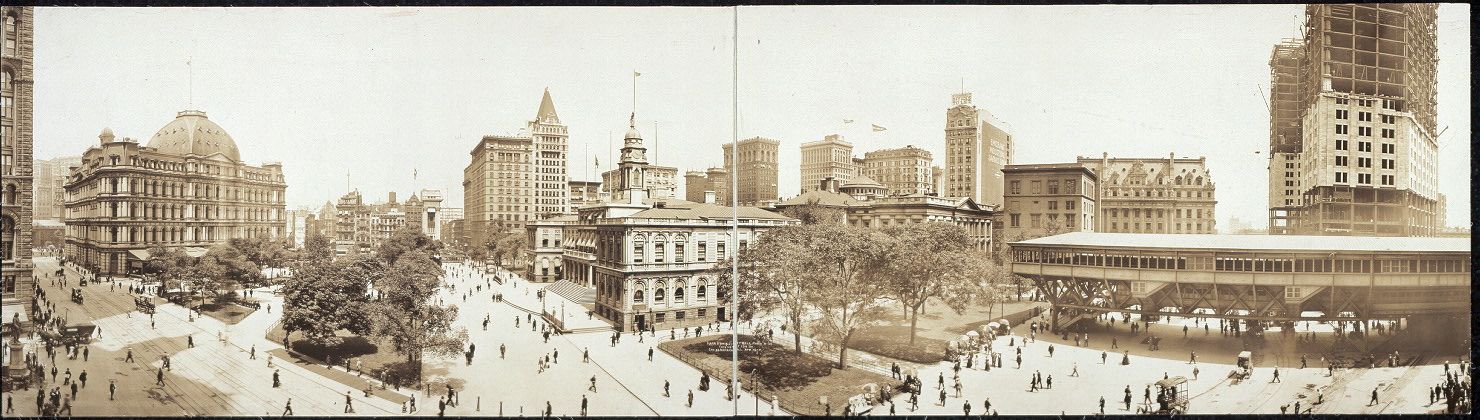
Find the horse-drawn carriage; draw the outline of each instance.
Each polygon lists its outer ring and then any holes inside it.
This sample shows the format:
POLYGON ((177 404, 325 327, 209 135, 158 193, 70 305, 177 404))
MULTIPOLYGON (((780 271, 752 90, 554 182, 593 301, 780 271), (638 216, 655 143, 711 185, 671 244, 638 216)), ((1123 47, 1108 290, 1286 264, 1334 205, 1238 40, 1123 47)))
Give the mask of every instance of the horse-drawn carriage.
POLYGON ((1229 378, 1237 380, 1244 380, 1249 378, 1252 374, 1252 352, 1248 351, 1241 351, 1236 358, 1236 369, 1229 374, 1229 378))
POLYGON ((152 299, 146 296, 139 296, 135 298, 136 309, 147 314, 153 314, 155 310, 155 305, 152 299))
POLYGON ((71 325, 64 327, 60 330, 59 336, 60 342, 66 345, 82 345, 90 342, 98 327, 92 324, 79 324, 77 325, 71 325))

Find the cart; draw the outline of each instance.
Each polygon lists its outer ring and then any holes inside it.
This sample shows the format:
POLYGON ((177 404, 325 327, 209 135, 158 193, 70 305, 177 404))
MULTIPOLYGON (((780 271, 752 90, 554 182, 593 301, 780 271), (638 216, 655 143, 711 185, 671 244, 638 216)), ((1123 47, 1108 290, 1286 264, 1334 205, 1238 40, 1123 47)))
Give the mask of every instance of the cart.
POLYGON ((153 314, 155 310, 155 305, 149 297, 145 296, 139 296, 135 298, 136 308, 138 311, 148 314, 153 314))
POLYGON ((92 324, 81 324, 79 325, 73 325, 64 327, 61 332, 61 340, 64 344, 75 345, 85 344, 90 342, 92 337, 96 332, 97 326, 92 324))
POLYGON ((1236 380, 1236 381, 1248 379, 1252 374, 1252 352, 1248 351, 1242 351, 1237 355, 1236 362, 1236 369, 1229 374, 1229 378, 1236 380))
POLYGON ((1156 382, 1157 391, 1156 406, 1147 409, 1148 413, 1160 415, 1178 415, 1187 413, 1189 401, 1187 392, 1186 377, 1178 376, 1156 382))
POLYGON ((81 292, 81 289, 77 288, 74 288, 71 293, 71 297, 70 298, 72 302, 79 305, 83 304, 84 299, 81 292))

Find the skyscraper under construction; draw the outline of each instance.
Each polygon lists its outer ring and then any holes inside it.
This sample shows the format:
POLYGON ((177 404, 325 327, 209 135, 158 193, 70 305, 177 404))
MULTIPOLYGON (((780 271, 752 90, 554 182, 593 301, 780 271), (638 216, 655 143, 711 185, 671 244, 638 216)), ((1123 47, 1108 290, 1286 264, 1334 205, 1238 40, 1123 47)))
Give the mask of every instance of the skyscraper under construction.
POLYGON ((1329 235, 1398 236, 1431 236, 1440 228, 1437 182, 1436 71, 1436 4, 1316 4, 1307 6, 1303 40, 1287 40, 1276 45, 1271 55, 1270 224, 1270 233, 1329 235))

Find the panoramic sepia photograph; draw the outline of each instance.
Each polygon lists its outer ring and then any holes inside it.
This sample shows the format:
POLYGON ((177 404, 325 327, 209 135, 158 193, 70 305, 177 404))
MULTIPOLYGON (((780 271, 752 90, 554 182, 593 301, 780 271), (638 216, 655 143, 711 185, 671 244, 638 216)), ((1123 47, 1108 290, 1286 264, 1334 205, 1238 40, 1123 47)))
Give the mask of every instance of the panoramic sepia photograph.
POLYGON ((1468 415, 1472 413, 1471 12, 1467 3, 1236 5, 561 7, 106 7, 4 6, 0 190, 3 273, 3 412, 6 417, 574 417, 893 416, 1468 415))

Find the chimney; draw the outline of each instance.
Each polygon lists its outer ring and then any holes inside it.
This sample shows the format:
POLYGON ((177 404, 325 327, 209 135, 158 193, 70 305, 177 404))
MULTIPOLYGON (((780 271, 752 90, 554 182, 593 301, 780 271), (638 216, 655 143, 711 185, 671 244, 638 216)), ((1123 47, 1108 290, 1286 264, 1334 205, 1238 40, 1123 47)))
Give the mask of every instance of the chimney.
POLYGON ((388 203, 391 204, 395 204, 397 203, 397 199, 396 192, 392 191, 388 193, 388 203))
POLYGON ((704 204, 716 204, 716 192, 711 190, 705 190, 704 193, 704 204))

